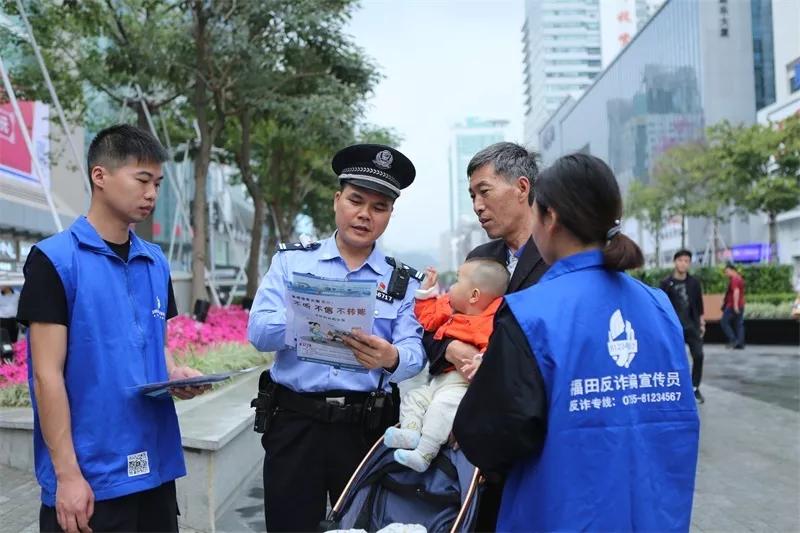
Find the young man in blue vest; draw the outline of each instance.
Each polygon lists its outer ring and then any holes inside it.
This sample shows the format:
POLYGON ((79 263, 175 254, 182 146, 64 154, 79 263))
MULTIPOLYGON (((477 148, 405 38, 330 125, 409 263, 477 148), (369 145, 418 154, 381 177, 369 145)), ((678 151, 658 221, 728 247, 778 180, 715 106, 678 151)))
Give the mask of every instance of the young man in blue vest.
MULTIPOLYGON (((143 130, 122 124, 101 131, 90 145, 87 159, 93 194, 88 215, 79 217, 68 229, 38 243, 31 251, 24 268, 26 280, 20 299, 18 318, 29 325, 29 380, 34 416, 34 448, 37 477, 42 489, 41 531, 178 531, 175 479, 186 474, 176 413, 172 399, 144 397, 135 390, 136 385, 201 375, 197 370, 178 366, 165 351, 166 320, 177 315, 168 263, 159 246, 139 239, 128 227, 152 214, 162 179, 162 164, 168 156, 156 139, 143 130)), ((203 391, 197 387, 172 390, 176 397, 189 398, 203 391)))

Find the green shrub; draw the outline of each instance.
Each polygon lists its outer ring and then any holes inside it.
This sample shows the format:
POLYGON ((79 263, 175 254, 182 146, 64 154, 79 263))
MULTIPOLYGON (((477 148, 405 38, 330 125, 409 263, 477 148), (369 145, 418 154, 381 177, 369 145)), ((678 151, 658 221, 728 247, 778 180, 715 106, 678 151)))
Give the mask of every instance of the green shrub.
POLYGON ((630 275, 648 285, 654 287, 659 287, 661 281, 673 272, 673 268, 653 268, 649 269, 642 269, 630 271, 630 275))
POLYGON ((723 273, 723 266, 717 267, 705 267, 694 269, 693 274, 697 276, 703 287, 703 292, 706 294, 712 294, 723 293, 726 291, 728 284, 728 279, 723 273))
POLYGON ((788 292, 786 293, 746 294, 746 305, 750 305, 758 303, 764 303, 776 305, 784 304, 788 302, 791 303, 795 300, 796 294, 792 292, 788 292))
POLYGON ((746 284, 746 294, 755 294, 782 293, 793 292, 792 279, 792 267, 789 265, 762 265, 758 266, 747 266, 739 269, 745 280, 746 284))
POLYGON ((786 319, 791 318, 791 313, 793 302, 788 302, 776 305, 768 303, 748 303, 745 307, 745 319, 786 319))
POLYGON ((25 407, 30 406, 30 400, 28 384, 16 384, 9 386, 0 388, 0 407, 25 407))
MULTIPOLYGON (((273 354, 259 352, 249 344, 245 345, 233 343, 216 345, 205 352, 196 355, 190 351, 176 357, 176 364, 187 365, 200 371, 204 374, 218 373, 249 368, 268 364, 273 358, 273 354)), ((28 384, 20 384, 7 387, 0 388, 0 407, 23 407, 30 406, 28 384)), ((230 383, 230 380, 216 384, 214 388, 230 383)))
MULTIPOLYGON (((784 300, 776 300, 778 294, 783 295, 793 292, 792 281, 792 267, 788 265, 760 265, 746 266, 740 265, 736 267, 744 278, 746 285, 745 296, 748 301, 758 301, 751 298, 755 295, 769 295, 766 301, 778 303, 784 300)), ((723 265, 712 267, 696 267, 691 270, 691 274, 699 279, 703 287, 703 292, 707 294, 724 293, 728 285, 728 279, 723 273, 723 265)), ((672 273, 673 268, 659 268, 653 269, 631 271, 631 275, 651 286, 658 287, 661 280, 672 273)))

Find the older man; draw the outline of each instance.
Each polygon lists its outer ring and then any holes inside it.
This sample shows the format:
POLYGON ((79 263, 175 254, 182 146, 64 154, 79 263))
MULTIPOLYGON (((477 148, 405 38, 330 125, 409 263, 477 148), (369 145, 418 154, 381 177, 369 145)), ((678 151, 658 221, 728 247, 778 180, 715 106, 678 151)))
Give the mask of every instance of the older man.
MULTIPOLYGON (((506 265, 511 275, 507 293, 516 292, 537 283, 548 267, 544 262, 531 237, 533 225, 533 183, 538 172, 536 154, 517 144, 506 142, 500 142, 483 149, 472 158, 467 168, 470 195, 473 201, 473 208, 481 225, 492 241, 477 247, 468 254, 467 258, 483 257, 496 259, 506 265)), ((464 375, 468 375, 474 370, 472 366, 478 349, 472 345, 456 340, 435 341, 429 333, 422 339, 429 358, 431 374, 435 375, 443 372, 453 366, 464 375)), ((499 473, 487 473, 488 483, 481 501, 476 531, 494 531, 502 492, 503 479, 499 473)))
MULTIPOLYGON (((482 227, 493 240, 477 247, 468 254, 467 258, 484 257, 496 259, 506 265, 511 276, 507 292, 512 293, 535 284, 547 269, 531 237, 533 218, 531 207, 534 198, 532 185, 537 173, 536 154, 519 145, 508 142, 500 142, 483 149, 474 156, 468 164, 469 188, 474 210, 482 227)), ((452 364, 459 370, 471 361, 478 350, 469 344, 454 340, 434 341, 430 334, 424 338, 432 375, 439 373, 452 364)))

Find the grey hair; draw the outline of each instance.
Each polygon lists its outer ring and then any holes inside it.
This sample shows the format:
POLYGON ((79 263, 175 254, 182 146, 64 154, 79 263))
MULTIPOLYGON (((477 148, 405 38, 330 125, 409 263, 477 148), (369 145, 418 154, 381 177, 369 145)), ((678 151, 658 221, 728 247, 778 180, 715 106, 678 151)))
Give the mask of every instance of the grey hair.
POLYGON ((498 142, 483 149, 473 156, 467 167, 467 176, 471 177, 472 173, 487 164, 492 164, 496 173, 502 176, 510 183, 514 183, 521 176, 527 177, 531 185, 528 200, 529 205, 532 205, 534 200, 533 185, 539 169, 537 163, 538 155, 535 151, 530 151, 518 144, 510 142, 498 142))

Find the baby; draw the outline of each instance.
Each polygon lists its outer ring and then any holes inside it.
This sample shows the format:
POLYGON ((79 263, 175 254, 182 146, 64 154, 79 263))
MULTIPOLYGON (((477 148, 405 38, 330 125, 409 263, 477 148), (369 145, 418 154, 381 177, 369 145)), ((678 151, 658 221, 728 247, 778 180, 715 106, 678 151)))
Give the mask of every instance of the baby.
MULTIPOLYGON (((509 275, 504 265, 492 259, 475 258, 466 262, 459 268, 456 282, 446 295, 436 296, 438 273, 432 268, 427 269, 425 280, 416 294, 415 314, 426 332, 434 332, 434 338, 438 340, 445 338, 455 339, 474 345, 481 353, 485 350, 492 331, 494 315, 501 303, 509 281, 509 275)), ((458 405, 469 383, 452 367, 441 374, 432 377, 428 385, 411 390, 402 400, 400 410, 400 429, 393 427, 388 428, 384 436, 384 444, 391 448, 398 448, 393 455, 397 462, 419 472, 425 471, 449 437, 458 405)))

